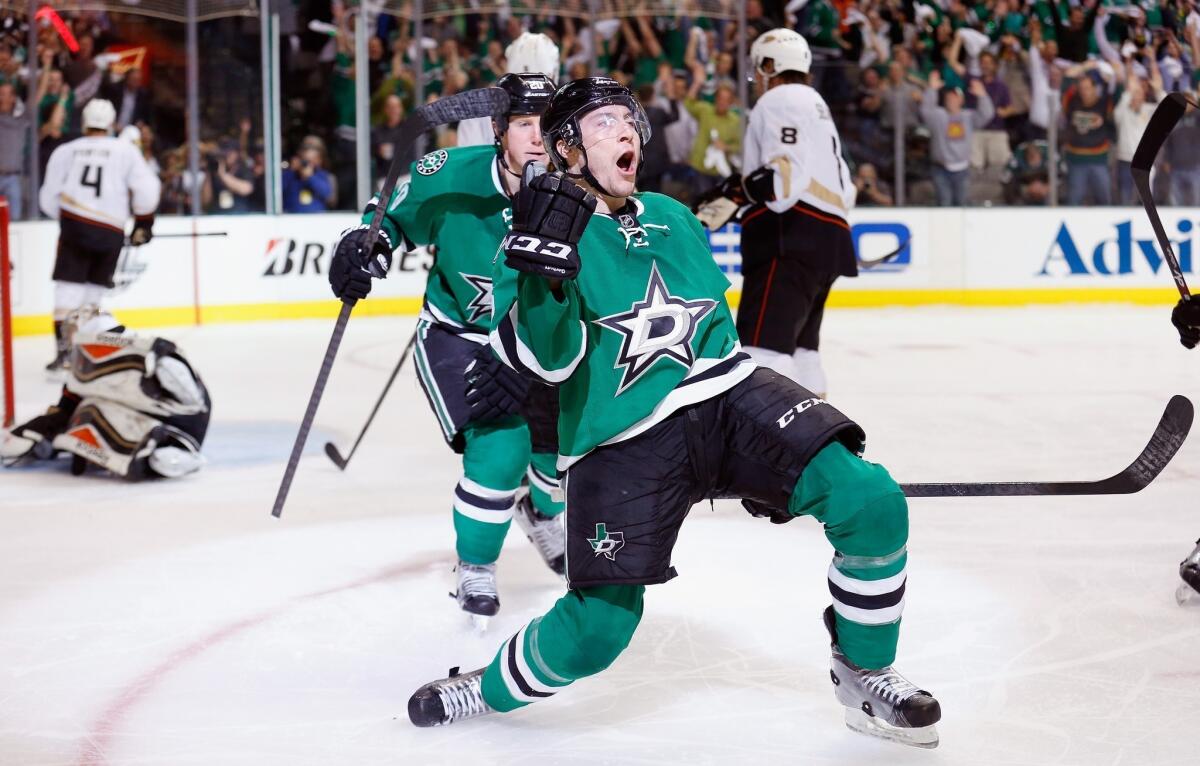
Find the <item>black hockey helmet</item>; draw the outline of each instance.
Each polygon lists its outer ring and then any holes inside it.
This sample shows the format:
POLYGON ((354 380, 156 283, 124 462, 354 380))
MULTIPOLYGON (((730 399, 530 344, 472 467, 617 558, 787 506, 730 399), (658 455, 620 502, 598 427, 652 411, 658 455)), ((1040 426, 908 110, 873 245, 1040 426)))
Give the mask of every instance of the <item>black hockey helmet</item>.
MULTIPOLYGON (((540 115, 545 111, 554 92, 554 82, 541 73, 511 73, 504 75, 496 82, 496 86, 506 91, 510 97, 510 105, 505 117, 524 115, 540 115)), ((507 120, 495 120, 498 135, 503 135, 507 128, 507 120)))
POLYGON ((559 169, 566 170, 566 161, 558 151, 557 142, 562 141, 569 146, 582 146, 582 137, 577 118, 602 106, 615 104, 627 107, 633 116, 635 126, 643 147, 647 144, 651 136, 650 124, 641 105, 630 90, 613 79, 605 77, 590 77, 573 81, 562 86, 554 94, 543 116, 541 125, 546 151, 559 169))

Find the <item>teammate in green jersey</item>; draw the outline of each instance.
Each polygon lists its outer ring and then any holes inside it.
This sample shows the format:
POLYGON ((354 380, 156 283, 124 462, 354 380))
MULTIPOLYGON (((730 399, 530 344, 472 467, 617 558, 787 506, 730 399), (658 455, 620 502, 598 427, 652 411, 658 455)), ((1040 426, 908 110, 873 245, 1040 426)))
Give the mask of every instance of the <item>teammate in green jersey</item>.
POLYGON ((365 253, 363 243, 377 200, 364 211, 363 224, 342 234, 330 270, 330 282, 339 297, 364 298, 370 290, 370 275, 362 268, 367 258, 380 259, 374 266, 386 275, 394 248, 430 244, 438 249, 428 278, 415 349, 418 377, 449 445, 463 456, 463 475, 455 490, 453 512, 458 560, 457 602, 481 628, 500 609, 495 580, 496 563, 513 514, 552 569, 562 575, 564 562, 561 491, 557 482, 556 393, 549 385, 531 383, 499 362, 488 346, 495 283, 516 282, 516 273, 499 263, 497 244, 507 231, 511 217, 510 196, 519 186, 519 172, 524 162, 545 159, 538 122, 553 90, 553 82, 540 74, 509 74, 496 83, 509 92, 512 106, 505 120, 495 122, 496 147, 479 146, 434 151, 413 163, 411 181, 398 187, 388 203, 375 253, 365 253), (523 475, 528 478, 530 493, 517 498, 523 475))
POLYGON ((658 194, 634 194, 637 168, 650 130, 642 109, 627 89, 606 78, 587 78, 560 87, 542 117, 543 142, 558 172, 528 177, 514 199, 514 226, 503 242, 507 264, 519 271, 515 301, 497 320, 491 347, 511 365, 560 386, 560 470, 565 472, 568 594, 504 643, 488 667, 426 684, 409 699, 409 718, 419 726, 440 725, 549 698, 577 679, 602 671, 626 648, 642 615, 644 587, 675 576, 669 557, 683 520, 692 504, 710 497, 740 496, 750 513, 781 522, 808 515, 822 523, 835 552, 827 580, 834 604, 824 612, 833 643, 832 672, 836 697, 847 709, 847 723, 858 731, 922 747, 936 746, 940 707, 932 695, 911 685, 892 668, 904 599, 908 519, 905 496, 884 468, 857 457, 865 436, 859 427, 823 400, 770 369, 759 368, 740 349, 724 293, 728 285, 715 265, 699 224, 682 205, 658 194))

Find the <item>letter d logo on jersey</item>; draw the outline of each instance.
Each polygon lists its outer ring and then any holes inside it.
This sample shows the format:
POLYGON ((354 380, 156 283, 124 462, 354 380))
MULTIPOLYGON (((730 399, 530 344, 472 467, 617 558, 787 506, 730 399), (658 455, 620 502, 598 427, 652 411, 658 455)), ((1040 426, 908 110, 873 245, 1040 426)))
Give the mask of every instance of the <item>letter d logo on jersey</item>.
POLYGON ((596 523, 595 537, 588 540, 596 556, 604 555, 610 561, 615 560, 615 555, 624 545, 623 533, 619 532, 609 533, 606 528, 606 523, 596 523))

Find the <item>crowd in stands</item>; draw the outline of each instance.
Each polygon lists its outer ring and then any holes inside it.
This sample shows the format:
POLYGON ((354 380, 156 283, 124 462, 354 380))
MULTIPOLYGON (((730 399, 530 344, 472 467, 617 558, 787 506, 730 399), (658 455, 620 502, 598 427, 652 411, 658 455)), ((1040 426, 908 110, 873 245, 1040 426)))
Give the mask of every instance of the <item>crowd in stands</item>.
MULTIPOLYGON (((560 80, 601 72, 626 83, 639 95, 651 120, 657 149, 647 154, 640 186, 689 200, 740 167, 742 122, 750 105, 739 103, 737 49, 768 29, 785 25, 803 33, 814 51, 813 83, 829 102, 853 172, 860 205, 922 204, 951 205, 1044 205, 1056 186, 1060 205, 1135 204, 1128 163, 1157 102, 1169 91, 1195 92, 1200 68, 1200 13, 1192 0, 1060 0, 744 0, 746 29, 739 29, 733 0, 603 0, 599 18, 578 15, 590 2, 543 3, 544 13, 448 14, 425 20, 420 41, 407 20, 383 12, 367 15, 372 170, 376 184, 398 151, 411 160, 416 148, 397 145, 397 129, 421 92, 426 100, 493 83, 505 71, 504 48, 525 30, 548 34, 561 48, 560 80)), ((0 194, 19 199, 30 95, 37 113, 38 155, 43 166, 54 147, 78 134, 79 112, 91 97, 109 98, 118 111, 118 130, 135 125, 144 153, 164 179, 163 213, 187 213, 196 187, 205 212, 232 213, 263 210, 265 166, 258 109, 204 114, 200 147, 204 164, 196 177, 188 170, 179 79, 158 76, 156 62, 133 64, 120 50, 136 44, 103 12, 65 14, 78 46, 71 52, 52 25, 39 26, 36 81, 31 77, 23 25, 7 17, 0 26, 0 194)), ((356 208, 355 15, 336 0, 283 8, 283 209, 289 213, 356 208)), ((1200 117, 1190 112, 1165 147, 1156 176, 1156 197, 1164 204, 1200 205, 1200 117)), ((223 28, 231 49, 252 41, 258 32, 230 22, 223 28)), ((455 145, 453 125, 429 134, 425 147, 455 145)), ((226 86, 261 93, 257 77, 226 86)))

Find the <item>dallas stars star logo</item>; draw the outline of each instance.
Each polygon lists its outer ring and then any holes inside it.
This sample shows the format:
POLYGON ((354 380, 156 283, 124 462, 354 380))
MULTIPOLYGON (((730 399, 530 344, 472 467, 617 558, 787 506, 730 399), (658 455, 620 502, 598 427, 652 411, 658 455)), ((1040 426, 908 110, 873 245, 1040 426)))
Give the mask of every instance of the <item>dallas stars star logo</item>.
POLYGON ((717 306, 716 300, 702 299, 690 301, 671 295, 654 262, 644 298, 634 303, 629 311, 593 320, 603 327, 622 335, 622 344, 614 369, 625 368, 616 394, 620 394, 630 386, 660 358, 671 359, 689 369, 696 359, 690 345, 700 321, 717 306))
POLYGON ((461 277, 476 290, 476 294, 469 302, 466 308, 471 312, 467 320, 473 323, 481 318, 492 315, 493 309, 493 280, 489 278, 470 274, 460 273, 461 277))
POLYGON ((615 560, 615 555, 624 545, 623 532, 607 532, 606 523, 596 523, 595 538, 588 538, 589 543, 593 549, 596 556, 602 555, 611 561, 615 560))

